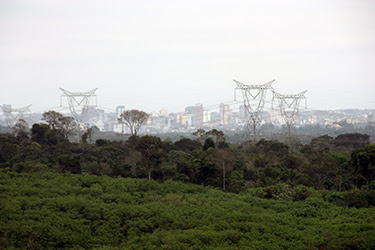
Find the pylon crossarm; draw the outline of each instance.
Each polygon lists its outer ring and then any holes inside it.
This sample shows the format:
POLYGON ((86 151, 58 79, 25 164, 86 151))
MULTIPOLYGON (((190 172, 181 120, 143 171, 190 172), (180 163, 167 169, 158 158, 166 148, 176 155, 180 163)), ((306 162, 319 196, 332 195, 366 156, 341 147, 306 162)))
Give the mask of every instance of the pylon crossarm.
POLYGON ((95 95, 95 91, 99 88, 96 88, 87 92, 73 92, 66 90, 62 88, 59 89, 65 94, 63 95, 70 96, 85 96, 87 97, 95 95))
POLYGON ((258 85, 249 85, 245 84, 233 79, 233 80, 237 85, 236 89, 273 89, 271 85, 276 80, 272 80, 266 83, 258 85))
POLYGON ((30 112, 29 108, 33 105, 29 105, 25 107, 16 109, 12 108, 9 108, 4 105, 2 106, 1 107, 2 111, 5 112, 10 112, 8 113, 17 112, 30 112))
POLYGON ((300 93, 296 94, 281 94, 273 90, 272 90, 274 97, 274 98, 287 99, 305 99, 306 97, 304 96, 307 91, 307 90, 304 91, 300 93))

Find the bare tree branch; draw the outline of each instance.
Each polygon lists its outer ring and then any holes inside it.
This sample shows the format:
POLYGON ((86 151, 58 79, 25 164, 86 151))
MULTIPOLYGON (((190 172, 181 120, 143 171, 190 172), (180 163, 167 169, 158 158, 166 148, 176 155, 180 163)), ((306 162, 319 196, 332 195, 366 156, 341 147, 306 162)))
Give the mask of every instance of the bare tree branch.
POLYGON ((132 136, 136 136, 140 129, 142 125, 146 122, 149 117, 149 114, 145 113, 144 111, 136 110, 127 110, 122 113, 118 119, 119 123, 122 123, 126 125, 130 130, 132 136))

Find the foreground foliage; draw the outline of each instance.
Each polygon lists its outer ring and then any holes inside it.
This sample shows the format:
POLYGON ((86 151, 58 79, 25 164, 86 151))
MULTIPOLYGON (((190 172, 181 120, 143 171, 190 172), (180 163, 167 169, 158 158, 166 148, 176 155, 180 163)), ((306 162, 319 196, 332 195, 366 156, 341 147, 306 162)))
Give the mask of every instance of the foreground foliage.
MULTIPOLYGON (((0 174, 0 248, 97 248, 162 249, 210 249, 214 248, 265 249, 375 249, 375 208, 352 208, 345 206, 337 206, 324 200, 322 193, 300 185, 291 194, 285 185, 276 185, 272 192, 263 188, 251 189, 241 194, 226 193, 221 190, 169 180, 161 183, 144 179, 116 178, 104 176, 46 173, 19 174, 12 172, 0 174), (267 193, 280 196, 273 199, 258 198, 267 193)), ((326 199, 340 199, 331 194, 326 199)))

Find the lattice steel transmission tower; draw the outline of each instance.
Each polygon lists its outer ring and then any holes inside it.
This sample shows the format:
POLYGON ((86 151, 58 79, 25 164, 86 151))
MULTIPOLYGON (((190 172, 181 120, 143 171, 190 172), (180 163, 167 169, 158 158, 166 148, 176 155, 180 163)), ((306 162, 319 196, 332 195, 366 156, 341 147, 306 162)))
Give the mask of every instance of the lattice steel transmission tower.
POLYGON ((96 88, 90 91, 86 92, 71 92, 67 90, 60 88, 60 89, 63 93, 60 97, 60 106, 62 106, 62 97, 66 97, 68 102, 70 111, 71 113, 78 123, 83 123, 82 116, 83 118, 84 112, 87 112, 89 104, 90 104, 90 99, 95 96, 95 106, 97 106, 97 95, 95 94, 96 88), (78 108, 81 108, 81 112, 79 114, 78 108))
POLYGON ((30 107, 33 105, 29 105, 25 107, 21 108, 15 109, 10 106, 6 105, 2 105, 4 106, 0 106, 3 113, 4 113, 6 120, 7 126, 11 129, 12 129, 15 123, 20 119, 24 119, 24 117, 25 113, 29 113, 30 117, 31 115, 30 107))
POLYGON ((272 90, 273 94, 272 103, 272 109, 274 104, 274 103, 277 99, 278 103, 278 107, 281 115, 285 123, 288 135, 291 136, 292 132, 295 128, 295 120, 297 116, 299 111, 300 101, 305 98, 305 107, 307 110, 307 100, 305 96, 306 90, 298 94, 281 94, 276 92, 272 90))
POLYGON ((241 90, 242 94, 247 116, 246 129, 251 136, 252 134, 254 143, 256 142, 258 134, 260 136, 262 125, 262 113, 265 102, 267 89, 273 89, 271 85, 275 80, 270 81, 266 83, 259 85, 247 85, 235 80, 234 81, 237 85, 236 90, 241 90))

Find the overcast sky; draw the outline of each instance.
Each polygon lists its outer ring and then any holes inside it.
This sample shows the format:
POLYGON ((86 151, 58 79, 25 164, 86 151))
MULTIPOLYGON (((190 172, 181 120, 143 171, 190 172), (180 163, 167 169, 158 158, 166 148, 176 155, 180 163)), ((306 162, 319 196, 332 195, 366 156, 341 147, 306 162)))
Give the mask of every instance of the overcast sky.
POLYGON ((118 105, 150 111, 166 108, 171 111, 182 111, 185 106, 197 104, 210 105, 233 100, 234 79, 249 84, 260 84, 276 79, 273 85, 275 91, 285 94, 292 94, 307 90, 308 105, 311 109, 375 108, 375 0, 254 1, 218 0, 153 1, 33 0, 0 0, 0 104, 12 104, 15 109, 31 104, 33 112, 45 111, 60 105, 61 87, 74 92, 83 92, 97 88, 98 106, 113 109, 118 105))

